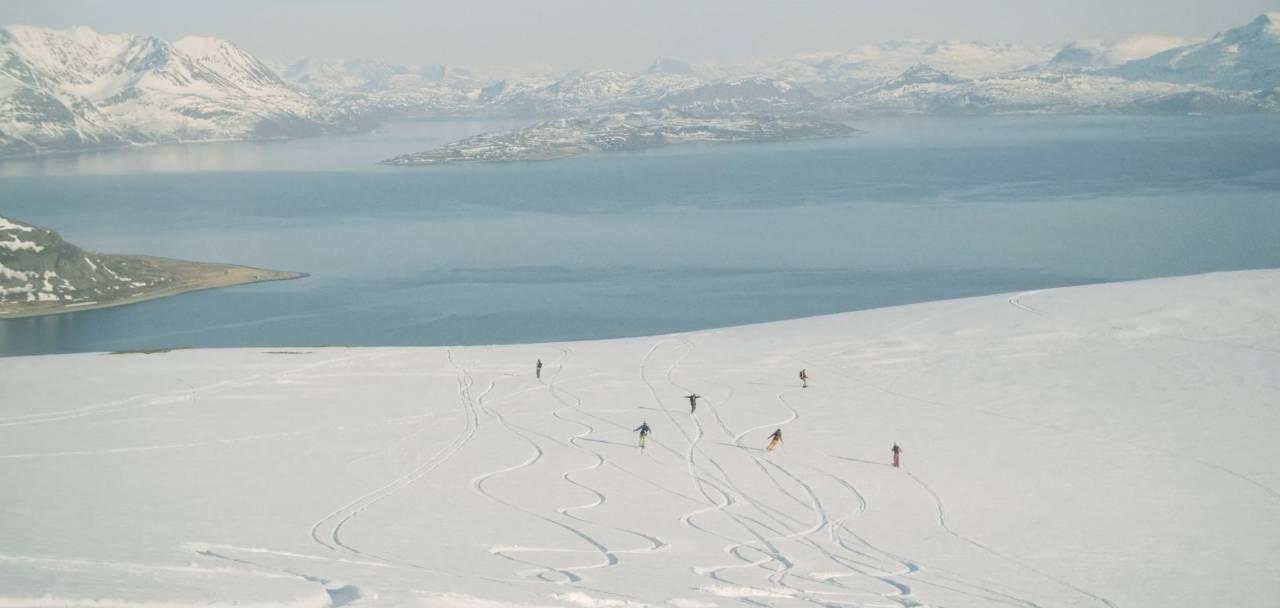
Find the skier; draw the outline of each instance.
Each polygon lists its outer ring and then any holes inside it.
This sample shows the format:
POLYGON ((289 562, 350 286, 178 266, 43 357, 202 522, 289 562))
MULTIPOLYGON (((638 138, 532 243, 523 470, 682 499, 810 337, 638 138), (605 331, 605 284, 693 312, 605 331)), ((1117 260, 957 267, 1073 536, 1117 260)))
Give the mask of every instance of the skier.
POLYGON ((646 437, 652 431, 648 425, 646 420, 632 432, 639 432, 639 447, 643 450, 645 447, 646 437))
POLYGON ((693 393, 685 397, 690 401, 691 409, 691 414, 696 411, 696 400, 702 396, 695 394, 697 393, 693 393))
POLYGON ((807 388, 807 373, 803 368, 799 373, 799 377, 802 381, 802 388, 807 388))
POLYGON ((540 379, 541 370, 543 365, 539 358, 536 362, 535 374, 536 373, 536 378, 540 379))
POLYGON ((895 443, 891 448, 893 463, 892 461, 892 466, 896 468, 900 466, 900 454, 903 450, 895 443))
POLYGON ((770 436, 770 441, 767 447, 767 451, 772 452, 782 440, 782 433, 780 428, 774 431, 770 436))

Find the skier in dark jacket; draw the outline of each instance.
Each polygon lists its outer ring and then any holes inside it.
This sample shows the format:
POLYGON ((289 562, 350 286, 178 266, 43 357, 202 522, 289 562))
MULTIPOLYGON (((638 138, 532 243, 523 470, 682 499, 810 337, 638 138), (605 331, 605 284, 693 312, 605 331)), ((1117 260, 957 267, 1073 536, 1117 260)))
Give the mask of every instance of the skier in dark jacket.
POLYGON ((639 432, 639 446, 642 450, 645 447, 646 437, 652 431, 648 425, 646 420, 632 432, 639 432))
POLYGON ((807 374, 804 368, 799 373, 799 377, 802 381, 802 388, 807 388, 807 374))
POLYGON ((702 397, 694 393, 691 394, 686 396, 690 403, 691 407, 691 414, 696 411, 696 400, 702 397))
POLYGON ((782 432, 780 428, 774 431, 770 436, 770 441, 767 447, 767 451, 771 452, 776 448, 778 444, 782 442, 782 432))
POLYGON ((903 450, 896 443, 891 447, 892 457, 892 466, 896 468, 900 466, 900 454, 903 450))
POLYGON ((536 362, 535 372, 538 379, 540 379, 541 370, 543 365, 539 358, 536 362))

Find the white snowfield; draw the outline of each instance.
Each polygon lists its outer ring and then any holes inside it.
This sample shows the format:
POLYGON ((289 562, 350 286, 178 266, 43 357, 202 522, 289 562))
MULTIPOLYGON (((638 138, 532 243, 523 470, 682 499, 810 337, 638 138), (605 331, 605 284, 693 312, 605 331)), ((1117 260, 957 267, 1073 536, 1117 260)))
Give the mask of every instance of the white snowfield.
POLYGON ((912 606, 1153 608, 1276 605, 1280 581, 1280 271, 1249 271, 964 299, 737 328, 612 341, 468 348, 249 349, 0 359, 0 607, 419 606, 514 607, 912 606), (637 449, 634 429, 646 420, 654 428, 646 450, 637 449), (773 454, 761 449, 779 427, 785 440, 773 454), (888 466, 894 442, 903 446, 903 468, 888 466), (692 416, 685 394, 703 395, 692 416))

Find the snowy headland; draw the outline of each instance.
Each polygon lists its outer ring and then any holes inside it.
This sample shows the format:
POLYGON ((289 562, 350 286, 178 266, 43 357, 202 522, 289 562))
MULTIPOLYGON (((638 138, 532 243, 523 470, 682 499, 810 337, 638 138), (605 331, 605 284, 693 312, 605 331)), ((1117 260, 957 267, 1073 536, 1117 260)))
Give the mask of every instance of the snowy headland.
POLYGON ((89 252, 65 241, 57 232, 0 216, 0 319, 27 317, 64 313, 124 305, 194 291, 252 283, 300 278, 306 274, 226 264, 198 262, 148 256, 105 254, 89 252))
POLYGON ((710 608, 714 606, 1179 607, 1270 605, 1280 592, 1280 300, 1280 271, 1248 271, 981 297, 686 334, 594 342, 458 348, 278 348, 0 358, 0 485, 0 606, 525 606, 710 608), (633 430, 644 421, 654 429, 643 452, 633 430), (775 428, 785 436, 776 452, 762 449, 775 428), (904 448, 901 469, 888 464, 894 443, 904 448), (686 394, 703 395, 692 414, 686 394))

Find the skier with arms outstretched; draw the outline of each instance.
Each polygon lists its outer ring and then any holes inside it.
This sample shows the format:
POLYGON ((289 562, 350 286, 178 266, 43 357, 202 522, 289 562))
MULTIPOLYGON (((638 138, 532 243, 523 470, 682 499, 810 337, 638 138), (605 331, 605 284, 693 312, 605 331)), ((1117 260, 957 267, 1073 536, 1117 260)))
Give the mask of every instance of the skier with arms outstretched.
POLYGON ((696 400, 702 397, 696 393, 692 393, 686 396, 690 403, 691 408, 690 413, 694 413, 696 410, 696 400))

